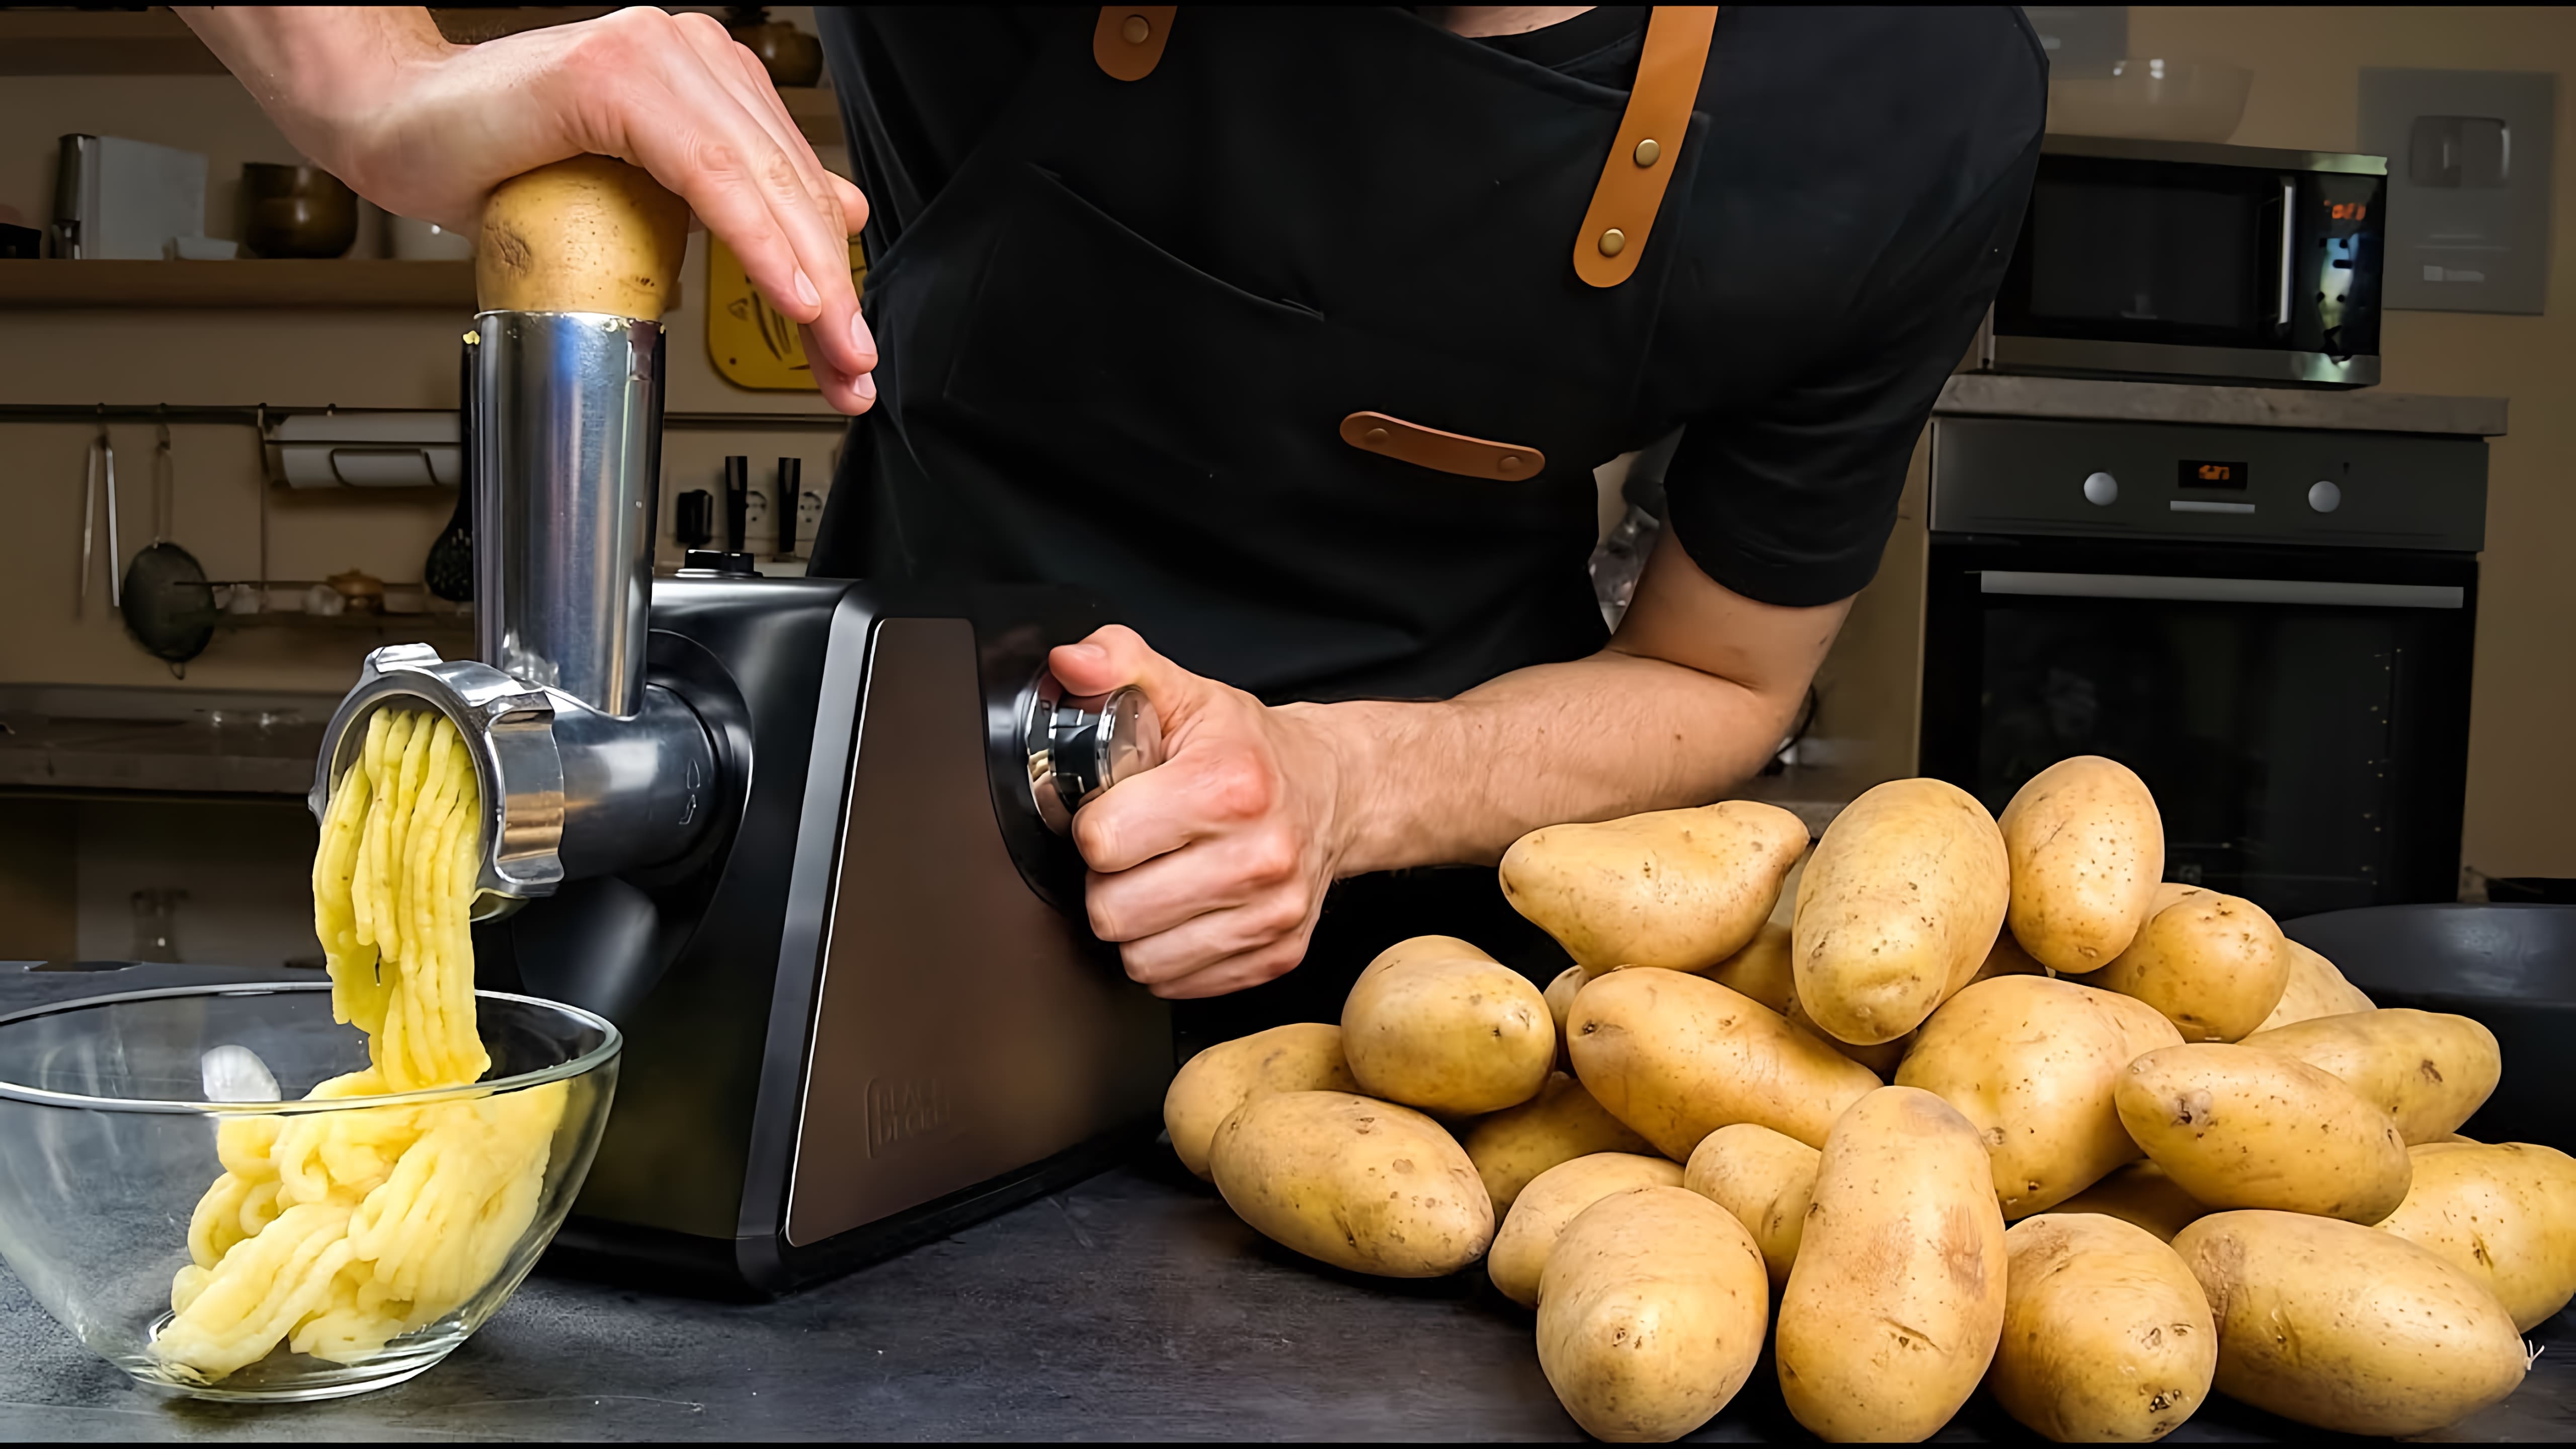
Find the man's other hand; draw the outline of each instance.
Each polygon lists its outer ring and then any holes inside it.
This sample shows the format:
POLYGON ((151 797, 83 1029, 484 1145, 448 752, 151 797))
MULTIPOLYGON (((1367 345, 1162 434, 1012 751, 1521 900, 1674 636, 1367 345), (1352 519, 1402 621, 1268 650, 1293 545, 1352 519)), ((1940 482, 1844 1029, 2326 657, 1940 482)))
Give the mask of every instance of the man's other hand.
POLYGON ((1337 825, 1341 762, 1315 711, 1304 707, 1273 708, 1230 686, 1188 672, 1152 650, 1132 629, 1112 625, 1051 653, 1051 668, 1070 694, 1099 694, 1129 684, 1140 686, 1159 714, 1167 750, 1163 765, 1118 783, 1076 813, 1072 835, 1090 869, 1086 897, 1090 925, 1099 938, 1118 944, 1128 974, 1165 998, 1194 998, 1241 990, 1280 976, 1301 960, 1341 853, 1337 825))

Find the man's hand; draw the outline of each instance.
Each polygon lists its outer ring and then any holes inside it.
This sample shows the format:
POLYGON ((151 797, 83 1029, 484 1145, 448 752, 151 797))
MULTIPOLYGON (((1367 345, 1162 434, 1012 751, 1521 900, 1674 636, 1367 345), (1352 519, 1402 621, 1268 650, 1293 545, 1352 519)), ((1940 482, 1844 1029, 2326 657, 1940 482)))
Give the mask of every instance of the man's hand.
POLYGON ((1163 765, 1117 784, 1077 813, 1072 835, 1091 871, 1086 896, 1090 924, 1100 939, 1119 943, 1128 974, 1168 999, 1217 995, 1261 984, 1300 961, 1341 856, 1338 795, 1343 776, 1338 752, 1313 707, 1268 707, 1247 693, 1185 671, 1155 652, 1131 629, 1113 625, 1051 653, 1050 666, 1070 694, 1099 694, 1131 683, 1141 687, 1160 715, 1168 755, 1163 765))
POLYGON ((247 86, 294 146, 385 210, 473 234, 483 200, 500 181, 584 152, 615 156, 642 167, 687 202, 700 220, 739 255, 749 278, 802 333, 806 354, 827 402, 852 414, 872 405, 877 351, 849 278, 846 242, 864 223, 867 206, 855 186, 826 172, 790 118, 760 63, 709 15, 636 7, 587 22, 535 30, 468 47, 446 43, 423 8, 314 6, 310 7, 180 7, 176 11, 247 86))
POLYGON ((1422 865, 1495 862, 1519 836, 1540 826, 1708 802, 1744 780, 1774 751, 1850 604, 1774 607, 1738 595, 1706 577, 1668 531, 1659 542, 1617 636, 1593 657, 1517 670, 1447 701, 1264 705, 1248 694, 1179 669, 1120 626, 1052 652, 1051 667, 1070 692, 1088 694, 1139 684, 1160 713, 1169 749, 1166 764, 1116 785, 1076 814, 1073 835, 1092 871, 1086 893, 1094 932, 1120 944, 1129 974, 1167 998, 1212 995, 1261 984, 1299 963, 1330 882, 1340 877, 1422 865))

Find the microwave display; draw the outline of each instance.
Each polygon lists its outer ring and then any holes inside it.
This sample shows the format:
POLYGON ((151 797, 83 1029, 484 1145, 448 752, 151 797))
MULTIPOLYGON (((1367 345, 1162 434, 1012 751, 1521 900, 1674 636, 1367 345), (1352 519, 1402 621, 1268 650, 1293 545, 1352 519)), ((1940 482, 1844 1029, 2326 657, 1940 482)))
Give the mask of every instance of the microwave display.
POLYGON ((2177 465, 2177 479, 2179 487, 2243 491, 2248 488, 2248 467, 2244 462, 2193 460, 2180 460, 2177 465))

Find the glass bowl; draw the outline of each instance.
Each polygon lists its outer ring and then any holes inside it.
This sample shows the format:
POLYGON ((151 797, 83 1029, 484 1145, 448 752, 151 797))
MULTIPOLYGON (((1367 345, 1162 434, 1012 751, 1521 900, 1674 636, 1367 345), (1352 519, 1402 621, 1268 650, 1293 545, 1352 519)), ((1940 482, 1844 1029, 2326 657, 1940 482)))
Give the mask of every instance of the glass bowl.
POLYGON ((2047 131, 2064 134, 2203 142, 2226 142, 2240 125, 2253 78, 2252 71, 2232 65, 2153 58, 2129 58, 2094 65, 2068 64, 2051 67, 2047 131))
POLYGON ((566 1005, 477 991, 478 1031, 493 1063, 484 1082, 432 1091, 301 1100, 316 1084, 367 1067, 365 1036, 334 1020, 327 983, 190 987, 92 998, 0 1017, 0 1254, 46 1310, 90 1348, 141 1382, 206 1399, 279 1401, 339 1397, 401 1382, 430 1368, 483 1324, 519 1284, 561 1224, 591 1164, 613 1094, 621 1036, 607 1020, 566 1005))

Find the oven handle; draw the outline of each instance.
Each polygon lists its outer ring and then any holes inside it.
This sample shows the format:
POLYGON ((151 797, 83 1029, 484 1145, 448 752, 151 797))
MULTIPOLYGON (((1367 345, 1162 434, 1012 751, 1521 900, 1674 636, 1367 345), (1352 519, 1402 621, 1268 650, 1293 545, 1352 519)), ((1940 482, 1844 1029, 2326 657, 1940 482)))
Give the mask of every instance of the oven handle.
POLYGON ((2450 609, 2465 607, 2463 587, 2355 582, 1986 570, 1979 573, 1981 594, 2234 603, 2450 609))
POLYGON ((2282 210, 2279 255, 2279 279, 2276 324, 2282 328, 2290 327, 2292 308, 2291 284, 2294 261, 2294 221, 2296 213, 2297 182, 2286 177, 2282 182, 2282 210))

